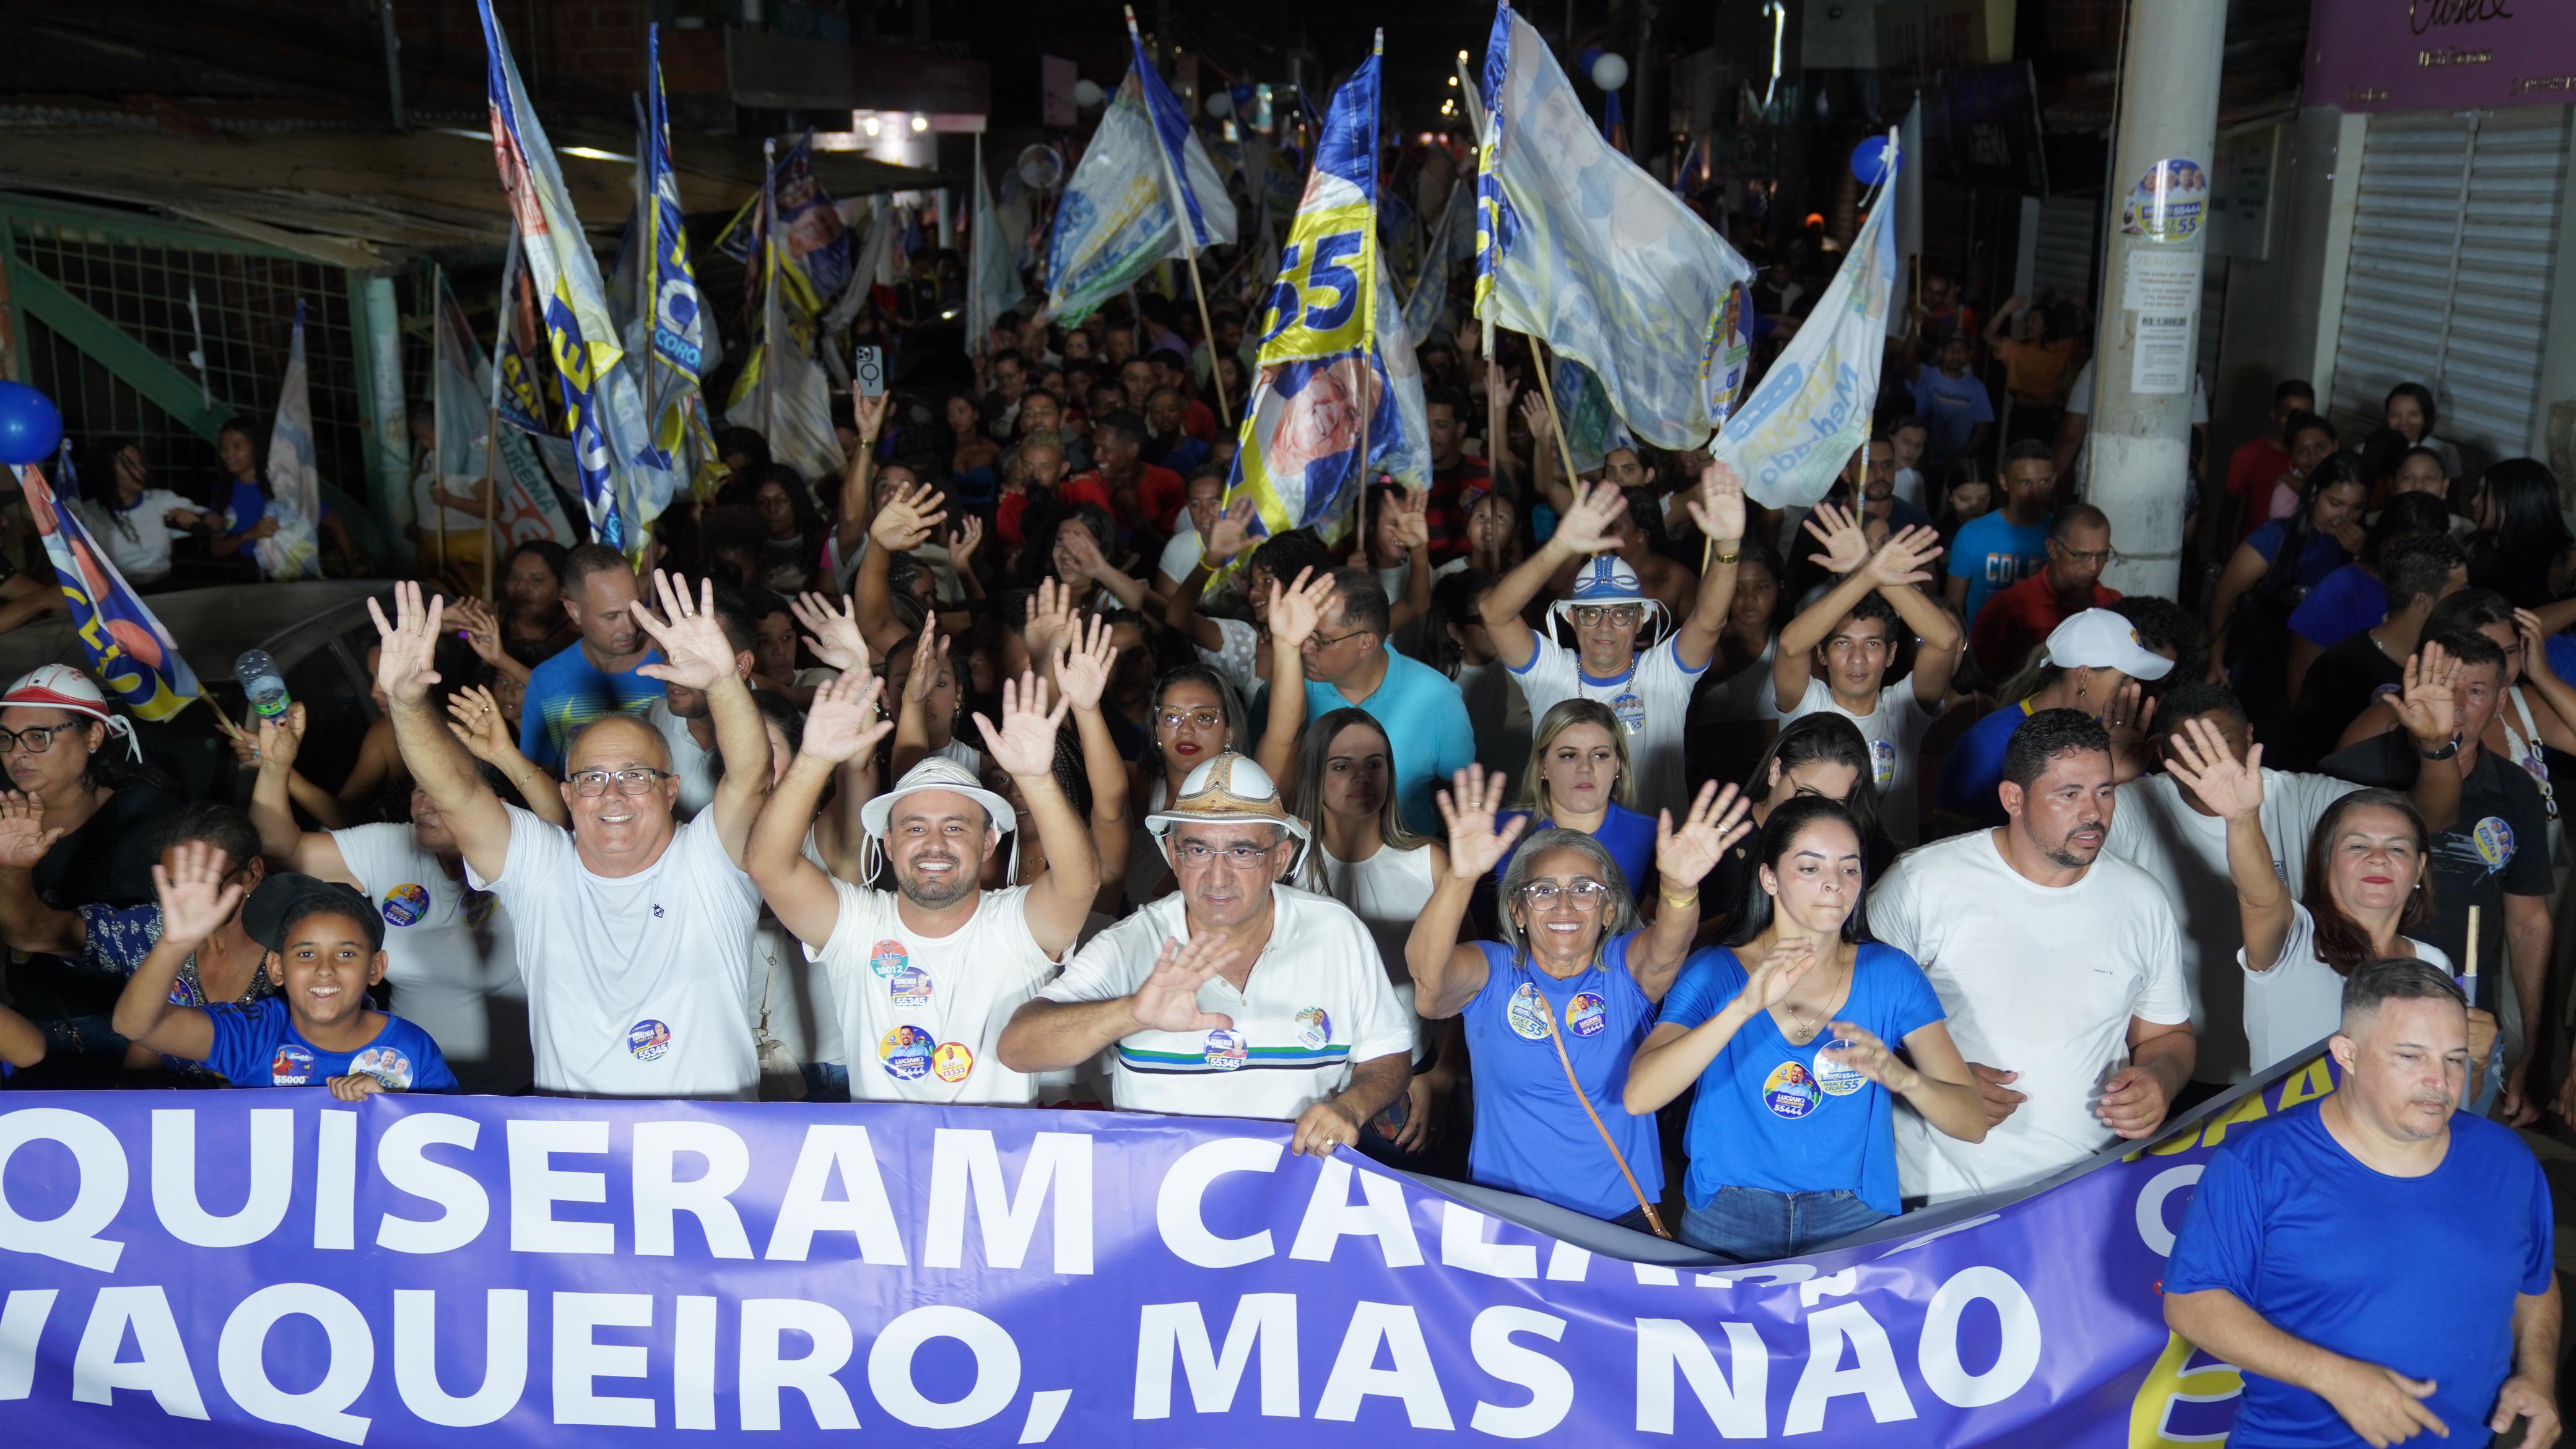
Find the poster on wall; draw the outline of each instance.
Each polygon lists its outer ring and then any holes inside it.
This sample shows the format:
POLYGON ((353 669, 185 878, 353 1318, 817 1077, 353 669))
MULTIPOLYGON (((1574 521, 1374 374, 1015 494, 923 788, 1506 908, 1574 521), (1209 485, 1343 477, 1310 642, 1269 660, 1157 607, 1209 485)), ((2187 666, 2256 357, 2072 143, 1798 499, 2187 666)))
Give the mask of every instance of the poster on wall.
POLYGON ((2360 112, 2528 105, 2565 105, 2576 101, 2576 5, 2468 0, 2464 3, 2393 3, 2389 0, 2313 0, 2303 103, 2360 112))

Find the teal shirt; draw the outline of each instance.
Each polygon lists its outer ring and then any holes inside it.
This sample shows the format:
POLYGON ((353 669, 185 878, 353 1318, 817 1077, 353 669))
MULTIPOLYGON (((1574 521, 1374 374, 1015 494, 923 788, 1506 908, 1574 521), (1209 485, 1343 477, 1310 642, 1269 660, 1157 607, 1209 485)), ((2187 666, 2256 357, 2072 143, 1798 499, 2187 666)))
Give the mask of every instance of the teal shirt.
POLYGON ((1311 679, 1306 682, 1308 721, 1345 706, 1363 708, 1385 729, 1392 751, 1400 807, 1408 827, 1423 834, 1446 838, 1434 801, 1435 791, 1448 785, 1455 771, 1475 762, 1473 729, 1458 686, 1446 676, 1409 656, 1388 648, 1386 672, 1376 691, 1363 700, 1350 700, 1335 686, 1311 679))
POLYGON ((570 737, 583 725, 612 713, 640 714, 665 693, 662 682, 635 671, 663 660, 657 649, 648 649, 632 670, 611 674, 593 667, 578 640, 532 670, 524 695, 520 750, 543 768, 560 775, 570 737))

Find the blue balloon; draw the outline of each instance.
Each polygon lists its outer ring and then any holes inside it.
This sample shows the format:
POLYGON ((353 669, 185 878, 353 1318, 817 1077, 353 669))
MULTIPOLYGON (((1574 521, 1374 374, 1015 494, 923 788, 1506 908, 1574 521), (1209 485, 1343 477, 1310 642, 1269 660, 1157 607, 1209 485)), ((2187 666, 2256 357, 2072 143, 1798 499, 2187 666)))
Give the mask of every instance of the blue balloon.
POLYGON ((1587 47, 1578 53, 1576 60, 1576 73, 1589 79, 1594 64, 1604 52, 1602 47, 1596 45, 1587 47))
POLYGON ((14 465, 43 463, 53 456, 64 432, 61 416, 52 401, 36 389, 16 382, 0 381, 0 464, 14 465))
POLYGON ((1856 178, 1866 185, 1878 185, 1892 178, 1894 168, 1890 165, 1889 147, 1886 136, 1874 134, 1864 139, 1852 152, 1850 160, 1851 169, 1856 178))

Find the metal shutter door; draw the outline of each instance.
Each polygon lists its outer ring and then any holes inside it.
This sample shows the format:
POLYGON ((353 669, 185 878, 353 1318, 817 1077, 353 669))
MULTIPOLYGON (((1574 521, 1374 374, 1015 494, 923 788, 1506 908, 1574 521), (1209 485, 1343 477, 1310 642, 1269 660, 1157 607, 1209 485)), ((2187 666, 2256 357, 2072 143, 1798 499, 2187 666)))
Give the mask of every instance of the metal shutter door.
POLYGON ((2098 227, 2102 203, 2098 195, 2060 195, 2049 196, 2042 204, 2033 267, 2033 287, 2037 298, 2066 301, 2082 298, 2091 301, 2092 279, 2098 251, 2098 227))
POLYGON ((2499 111, 2484 119, 2475 140, 2469 195, 2440 379, 2432 383, 2441 412, 2437 435, 2478 448, 2498 458, 2528 454, 2538 401, 2560 210, 2559 190, 2567 167, 2568 110, 2536 106, 2499 111))

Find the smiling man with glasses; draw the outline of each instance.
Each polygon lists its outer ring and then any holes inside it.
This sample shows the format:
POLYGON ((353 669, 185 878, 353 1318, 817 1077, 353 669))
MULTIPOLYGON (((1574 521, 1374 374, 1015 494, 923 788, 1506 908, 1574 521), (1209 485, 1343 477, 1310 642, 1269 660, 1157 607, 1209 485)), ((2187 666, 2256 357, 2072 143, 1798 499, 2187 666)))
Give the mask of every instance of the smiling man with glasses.
POLYGON ((2041 570, 1990 597, 1977 616, 1970 637, 1970 650, 1989 680, 2002 680, 2017 672, 2028 657, 2061 622, 2089 608, 2106 608, 2123 597, 2118 591, 2100 585, 2099 578, 2114 552, 2108 516, 2092 504, 2076 503, 2057 511, 2045 543, 2046 563, 2041 570))
POLYGON ((1294 1121, 1296 1152, 1322 1154, 1359 1142, 1361 1127, 1404 1093, 1414 1046, 1414 1019, 1396 995, 1368 928, 1340 901, 1280 884, 1309 842, 1308 826, 1289 813, 1269 775, 1245 756, 1225 752, 1192 771, 1175 803, 1145 820, 1168 852, 1179 888, 1106 930, 1076 953, 1063 974, 1017 1011, 999 1044, 1004 1065, 1017 1072, 1076 1068, 1114 1045, 1112 1104, 1123 1110, 1294 1121))

